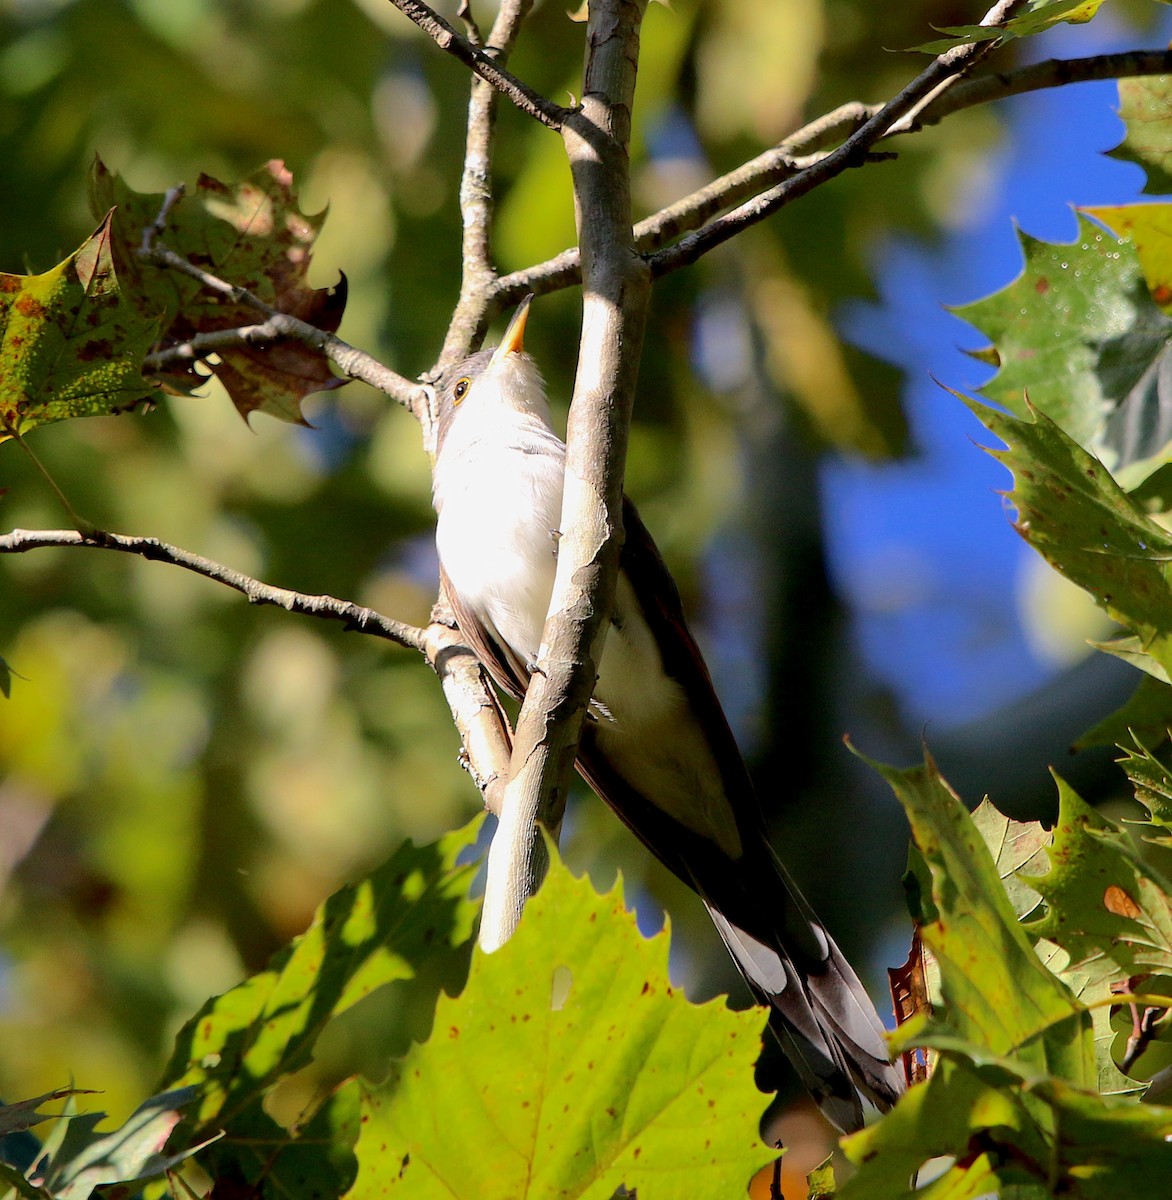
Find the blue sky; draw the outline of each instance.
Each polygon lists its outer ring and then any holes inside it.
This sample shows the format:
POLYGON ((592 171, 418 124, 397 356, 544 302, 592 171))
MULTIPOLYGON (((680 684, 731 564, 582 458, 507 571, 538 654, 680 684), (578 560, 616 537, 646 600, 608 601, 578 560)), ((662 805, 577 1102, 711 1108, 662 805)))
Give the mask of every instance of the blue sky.
MULTIPOLYGON (((1024 559, 1034 554, 1010 527, 1011 513, 997 492, 1011 484, 1007 471, 977 447, 995 442, 965 409, 932 381, 932 375, 956 388, 975 390, 990 373, 961 351, 982 346, 982 336, 942 307, 967 303, 1006 286, 1022 269, 1015 226, 1044 241, 1072 241, 1077 230, 1072 205, 1127 203, 1142 199, 1143 175, 1137 167, 1104 156, 1122 137, 1116 86, 1105 82, 1047 91, 1009 101, 1010 140, 1001 148, 997 175, 981 209, 938 250, 898 241, 883 247, 879 264, 881 303, 855 306, 841 316, 841 332, 859 344, 896 361, 908 373, 907 401, 920 456, 909 462, 879 466, 840 459, 826 462, 823 479, 832 569, 837 585, 858 614, 858 632, 865 656, 875 673, 897 693, 912 723, 930 718, 944 726, 970 720, 1037 687, 1056 669, 1033 652, 1017 618, 1017 590, 1024 559)), ((1159 43, 1159 36, 1134 34, 1102 18, 1089 27, 1060 27, 1035 44, 1045 57, 1067 57, 1159 43)))

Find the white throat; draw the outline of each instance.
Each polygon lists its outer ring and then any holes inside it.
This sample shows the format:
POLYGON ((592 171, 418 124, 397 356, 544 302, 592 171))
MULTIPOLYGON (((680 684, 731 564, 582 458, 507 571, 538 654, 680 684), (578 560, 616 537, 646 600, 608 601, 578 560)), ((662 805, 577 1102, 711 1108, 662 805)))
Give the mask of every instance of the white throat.
POLYGON ((438 516, 436 539, 440 560, 455 589, 491 631, 527 663, 536 660, 553 586, 564 477, 565 446, 551 429, 549 409, 539 373, 527 356, 511 355, 476 379, 466 403, 455 412, 439 450, 434 474, 433 497, 438 516))

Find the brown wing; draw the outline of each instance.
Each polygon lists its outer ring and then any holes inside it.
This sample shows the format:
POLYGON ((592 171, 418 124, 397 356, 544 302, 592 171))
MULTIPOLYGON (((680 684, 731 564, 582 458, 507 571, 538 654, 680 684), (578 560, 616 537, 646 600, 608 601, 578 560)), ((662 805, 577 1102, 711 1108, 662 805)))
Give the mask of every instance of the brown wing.
POLYGON ((527 666, 493 629, 486 625, 473 610, 463 604, 441 564, 440 569, 440 581, 464 639, 477 656, 497 687, 519 702, 523 700, 528 684, 530 673, 527 666))

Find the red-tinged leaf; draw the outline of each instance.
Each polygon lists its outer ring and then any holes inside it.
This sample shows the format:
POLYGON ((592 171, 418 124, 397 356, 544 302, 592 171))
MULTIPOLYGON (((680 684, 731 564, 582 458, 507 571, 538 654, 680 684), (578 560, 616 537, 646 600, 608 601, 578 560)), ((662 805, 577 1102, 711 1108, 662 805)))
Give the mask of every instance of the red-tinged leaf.
POLYGON ((27 432, 38 425, 76 416, 109 415, 127 410, 156 396, 156 388, 142 377, 141 365, 155 332, 155 324, 139 315, 128 303, 115 267, 111 218, 108 214, 93 235, 72 255, 44 274, 29 276, 0 274, 0 440, 27 432))
MULTIPOLYGON (((209 368, 226 387, 238 411, 247 419, 253 412, 261 411, 293 423, 305 424, 299 403, 308 395, 342 386, 347 380, 333 374, 328 361, 320 351, 297 341, 280 341, 262 346, 245 345, 238 349, 221 350, 209 368)), ((337 329, 346 303, 346 283, 344 275, 335 289, 319 289, 299 297, 299 310, 290 314, 331 333, 337 329)))
MULTIPOLYGON (((96 207, 116 204, 115 231, 118 257, 132 260, 142 310, 163 315, 163 329, 155 348, 159 352, 190 342, 201 334, 239 329, 263 322, 264 314, 251 306, 233 301, 174 270, 145 266, 135 258, 145 230, 154 226, 158 242, 214 277, 246 291, 269 306, 331 333, 338 329, 346 303, 345 279, 333 288, 312 289, 307 281, 313 245, 327 213, 308 215, 300 210, 290 171, 275 159, 246 180, 230 185, 203 174, 192 191, 177 197, 135 192, 97 160, 91 175, 91 203, 96 207)), ((219 377, 243 417, 257 411, 302 424, 301 402, 307 395, 340 386, 321 350, 290 339, 217 348, 193 360, 171 362, 156 375, 163 388, 178 394, 190 394, 213 373, 219 377)))

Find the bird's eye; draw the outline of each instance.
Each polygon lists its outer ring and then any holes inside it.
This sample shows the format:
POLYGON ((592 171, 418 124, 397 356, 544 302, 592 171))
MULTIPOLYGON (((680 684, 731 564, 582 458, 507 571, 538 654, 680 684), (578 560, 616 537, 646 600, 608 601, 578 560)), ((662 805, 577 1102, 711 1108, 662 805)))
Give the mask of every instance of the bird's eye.
POLYGON ((459 404, 465 397, 471 385, 471 379, 467 377, 463 377, 455 383, 453 390, 453 396, 456 404, 459 404))

